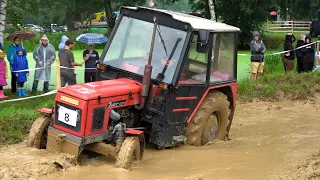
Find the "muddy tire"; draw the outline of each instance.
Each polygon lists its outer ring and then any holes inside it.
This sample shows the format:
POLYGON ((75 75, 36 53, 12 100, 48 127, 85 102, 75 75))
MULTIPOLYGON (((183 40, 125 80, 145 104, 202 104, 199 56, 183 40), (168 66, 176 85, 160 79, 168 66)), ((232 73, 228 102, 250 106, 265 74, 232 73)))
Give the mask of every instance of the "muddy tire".
POLYGON ((224 140, 226 136, 227 132, 228 122, 229 124, 228 116, 228 112, 230 103, 229 102, 226 95, 218 91, 213 92, 208 94, 195 114, 191 121, 187 124, 185 134, 187 138, 187 144, 197 146, 205 145, 210 142, 216 139, 224 140))
POLYGON ((141 160, 141 154, 139 138, 137 137, 127 137, 124 141, 120 149, 116 159, 116 164, 114 165, 118 168, 122 168, 127 169, 131 168, 132 162, 141 160))
POLYGON ((47 133, 50 122, 51 122, 50 117, 38 117, 34 122, 30 130, 29 136, 28 137, 27 146, 29 147, 33 147, 39 149, 45 149, 46 147, 48 132, 47 133))

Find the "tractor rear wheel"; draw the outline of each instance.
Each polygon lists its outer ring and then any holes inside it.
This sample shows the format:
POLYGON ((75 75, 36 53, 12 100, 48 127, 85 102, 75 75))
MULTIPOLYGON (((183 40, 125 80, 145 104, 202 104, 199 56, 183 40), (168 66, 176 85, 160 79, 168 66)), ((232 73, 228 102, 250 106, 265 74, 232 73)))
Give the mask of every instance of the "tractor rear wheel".
POLYGON ((134 161, 138 161, 141 160, 141 149, 139 139, 138 137, 131 136, 133 137, 127 137, 122 144, 116 159, 116 164, 114 165, 118 168, 120 168, 129 169, 134 161))
POLYGON ((48 134, 48 128, 51 122, 50 117, 38 117, 34 122, 30 130, 29 136, 28 137, 27 146, 29 147, 33 147, 39 149, 46 149, 47 140, 48 134))
POLYGON ((227 127, 229 122, 228 117, 228 112, 230 103, 227 99, 226 95, 218 91, 213 92, 208 94, 195 114, 191 121, 187 124, 185 133, 187 138, 187 144, 192 145, 198 146, 205 145, 210 142, 216 139, 224 140, 226 136, 227 132, 227 127))

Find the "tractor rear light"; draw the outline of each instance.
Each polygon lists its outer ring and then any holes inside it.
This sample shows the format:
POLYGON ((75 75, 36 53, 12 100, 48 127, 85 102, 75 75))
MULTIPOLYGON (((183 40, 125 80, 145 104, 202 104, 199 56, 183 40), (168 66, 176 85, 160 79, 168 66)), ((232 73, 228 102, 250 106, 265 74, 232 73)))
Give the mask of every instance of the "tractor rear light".
POLYGON ((107 68, 105 68, 107 67, 101 64, 97 64, 97 69, 101 70, 102 71, 106 71, 107 68))
POLYGON ((167 89, 167 85, 163 83, 159 83, 159 88, 166 89, 167 89))

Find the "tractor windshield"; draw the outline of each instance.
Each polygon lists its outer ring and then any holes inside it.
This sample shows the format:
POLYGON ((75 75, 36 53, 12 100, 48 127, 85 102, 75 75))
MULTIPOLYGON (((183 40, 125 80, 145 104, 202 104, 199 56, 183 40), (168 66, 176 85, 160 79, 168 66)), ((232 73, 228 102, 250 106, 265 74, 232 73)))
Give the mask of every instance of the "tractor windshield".
MULTIPOLYGON (((124 16, 123 17, 119 26, 104 58, 103 63, 114 67, 138 74, 143 75, 144 71, 144 67, 147 63, 149 54, 152 37, 153 27, 154 27, 153 23, 148 22, 124 16)), ((151 78, 156 79, 158 74, 164 72, 163 82, 171 83, 176 69, 187 34, 187 32, 159 25, 157 29, 152 59, 152 63, 153 69, 151 78), (165 68, 166 63, 168 63, 167 67, 165 68), (171 54, 171 60, 169 60, 171 54)))

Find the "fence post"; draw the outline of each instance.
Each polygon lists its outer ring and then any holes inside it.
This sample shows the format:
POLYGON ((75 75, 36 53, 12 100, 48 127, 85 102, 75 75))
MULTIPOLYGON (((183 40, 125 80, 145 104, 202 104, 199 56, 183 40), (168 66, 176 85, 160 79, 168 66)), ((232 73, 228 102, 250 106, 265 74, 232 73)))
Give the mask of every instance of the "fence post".
POLYGON ((317 50, 316 55, 317 55, 316 58, 316 65, 318 66, 320 62, 319 63, 320 59, 320 37, 317 41, 316 48, 316 52, 317 50))
POLYGON ((267 28, 267 33, 269 31, 268 24, 268 20, 267 18, 266 24, 267 28))
POLYGON ((294 24, 292 19, 291 21, 292 33, 293 35, 294 31, 294 25, 292 24, 294 24))
POLYGON ((56 89, 59 90, 57 89, 61 88, 61 83, 60 68, 60 60, 56 60, 56 89))

